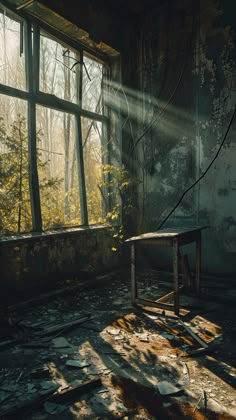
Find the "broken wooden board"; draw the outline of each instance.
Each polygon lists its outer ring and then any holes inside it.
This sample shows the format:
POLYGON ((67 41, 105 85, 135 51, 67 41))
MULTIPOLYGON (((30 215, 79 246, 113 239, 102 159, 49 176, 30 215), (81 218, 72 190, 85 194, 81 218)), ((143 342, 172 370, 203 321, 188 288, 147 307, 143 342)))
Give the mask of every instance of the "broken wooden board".
POLYGON ((178 321, 191 336, 204 348, 208 348, 208 344, 204 341, 197 335, 192 331, 190 327, 188 327, 180 318, 178 321))
POLYGON ((74 327, 87 321, 91 319, 91 315, 89 315, 84 317, 83 317, 76 320, 60 324, 54 325, 43 330, 38 333, 37 332, 37 337, 42 337, 48 335, 54 334, 61 331, 65 332, 66 331, 74 327))
POLYGON ((34 409, 40 406, 46 401, 58 403, 63 403, 68 402, 74 398, 79 396, 84 393, 88 392, 102 385, 101 378, 96 378, 94 379, 75 386, 70 387, 60 392, 55 393, 55 389, 47 390, 43 395, 39 395, 31 399, 26 400, 14 406, 1 411, 0 412, 0 418, 20 418, 22 412, 29 409, 34 409))
POLYGON ((51 398, 50 396, 50 401, 55 402, 61 403, 70 401, 73 398, 90 391, 102 385, 101 379, 98 377, 96 378, 82 383, 64 390, 59 393, 59 392, 55 393, 51 398))

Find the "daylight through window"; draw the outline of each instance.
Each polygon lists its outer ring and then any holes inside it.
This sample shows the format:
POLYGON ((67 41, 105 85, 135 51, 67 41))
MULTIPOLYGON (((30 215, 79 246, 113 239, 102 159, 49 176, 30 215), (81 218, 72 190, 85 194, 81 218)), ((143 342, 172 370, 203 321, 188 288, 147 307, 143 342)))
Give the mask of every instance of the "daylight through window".
POLYGON ((108 111, 104 104, 103 91, 104 80, 109 67, 81 49, 76 50, 43 30, 0 6, 0 234, 7 234, 54 229, 64 227, 103 223, 105 214, 109 211, 107 196, 104 189, 104 175, 103 166, 108 160, 107 140, 108 126, 108 111))

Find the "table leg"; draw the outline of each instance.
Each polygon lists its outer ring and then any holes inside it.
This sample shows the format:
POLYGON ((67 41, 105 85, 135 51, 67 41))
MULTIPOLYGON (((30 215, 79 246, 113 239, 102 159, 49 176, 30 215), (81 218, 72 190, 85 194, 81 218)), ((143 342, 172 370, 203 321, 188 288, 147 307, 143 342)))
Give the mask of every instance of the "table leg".
POLYGON ((136 274, 135 273, 135 245, 133 242, 131 245, 131 300, 132 304, 134 304, 136 303, 137 293, 136 274))
POLYGON ((195 290, 197 295, 199 296, 200 294, 200 285, 201 267, 201 233, 200 231, 198 237, 196 240, 196 261, 195 286, 195 290))
POLYGON ((174 293, 175 291, 174 298, 174 302, 175 314, 178 315, 179 315, 179 246, 178 239, 175 239, 173 243, 173 264, 174 284, 174 293))

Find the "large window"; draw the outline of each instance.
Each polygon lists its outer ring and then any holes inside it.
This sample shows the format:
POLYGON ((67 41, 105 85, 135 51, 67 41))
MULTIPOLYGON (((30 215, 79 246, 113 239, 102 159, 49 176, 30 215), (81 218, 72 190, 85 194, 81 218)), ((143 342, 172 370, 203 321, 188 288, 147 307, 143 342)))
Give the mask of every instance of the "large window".
POLYGON ((47 230, 63 227, 102 223, 108 210, 103 175, 104 158, 107 154, 108 117, 103 96, 104 79, 107 75, 109 66, 81 49, 74 49, 37 26, 12 13, 0 5, 0 234, 47 230))

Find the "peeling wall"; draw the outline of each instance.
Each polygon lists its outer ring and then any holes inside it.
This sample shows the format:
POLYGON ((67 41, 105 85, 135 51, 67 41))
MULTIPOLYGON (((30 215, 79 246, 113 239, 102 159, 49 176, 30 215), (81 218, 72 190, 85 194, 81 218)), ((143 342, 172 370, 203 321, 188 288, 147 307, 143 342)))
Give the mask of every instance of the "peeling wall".
POLYGON ((70 231, 59 233, 52 233, 46 236, 42 235, 28 238, 1 241, 0 246, 1 290, 2 295, 8 292, 35 292, 39 290, 54 288, 58 285, 61 280, 78 278, 78 282, 85 277, 84 271, 92 275, 112 270, 118 263, 118 253, 113 253, 112 248, 113 244, 112 233, 108 228, 92 228, 90 229, 77 229, 70 231))
MULTIPOLYGON (((128 100, 130 86, 138 91, 135 104, 137 114, 129 116, 134 128, 132 136, 130 132, 124 132, 124 164, 131 153, 128 165, 139 179, 138 190, 138 208, 133 215, 135 231, 140 232, 156 229, 176 204, 184 191, 202 174, 215 156, 226 131, 236 103, 236 22, 234 18, 236 6, 234 1, 194 0, 180 0, 176 2, 163 1, 136 21, 126 39, 126 49, 123 55, 123 78, 128 100), (129 58, 130 50, 135 57, 129 58)), ((236 175, 235 168, 236 150, 235 137, 236 119, 232 125, 226 141, 217 159, 201 182, 185 196, 181 204, 166 223, 166 227, 176 225, 210 225, 209 229, 203 234, 203 271, 208 272, 235 273, 236 241, 236 175)), ((164 253, 159 264, 165 266, 170 259, 165 260, 164 253)), ((189 252, 192 259, 192 248, 189 252)))

